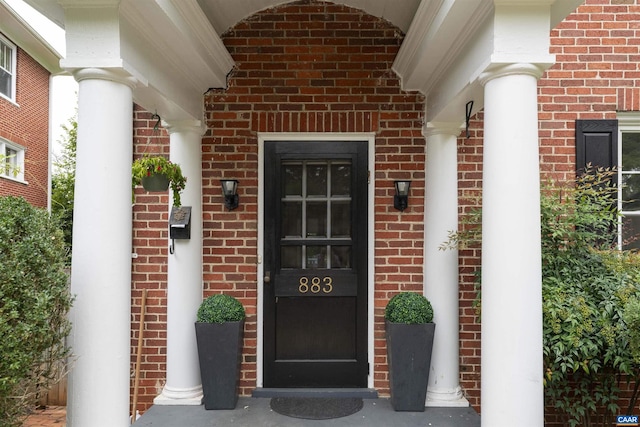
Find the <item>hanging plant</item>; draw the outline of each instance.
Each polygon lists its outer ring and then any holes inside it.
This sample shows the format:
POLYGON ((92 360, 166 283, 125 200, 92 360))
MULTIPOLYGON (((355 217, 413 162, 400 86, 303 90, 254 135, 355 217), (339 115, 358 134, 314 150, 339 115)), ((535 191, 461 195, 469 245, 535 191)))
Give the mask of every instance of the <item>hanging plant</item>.
POLYGON ((161 156, 144 156, 133 161, 132 170, 132 189, 141 184, 148 191, 166 191, 170 186, 173 193, 173 205, 177 207, 181 206, 181 200, 180 195, 186 184, 186 177, 183 176, 180 166, 161 156))

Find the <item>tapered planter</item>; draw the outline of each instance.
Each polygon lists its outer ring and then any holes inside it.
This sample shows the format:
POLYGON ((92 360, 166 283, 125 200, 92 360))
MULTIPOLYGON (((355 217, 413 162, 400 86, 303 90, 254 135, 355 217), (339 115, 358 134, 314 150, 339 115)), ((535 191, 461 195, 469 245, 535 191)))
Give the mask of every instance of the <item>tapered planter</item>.
POLYGON ((206 409, 235 409, 238 399, 238 388, 242 348, 244 320, 240 321, 219 323, 195 323, 196 336, 204 398, 203 402, 206 409))
POLYGON ((149 192, 162 192, 166 191, 169 187, 169 180, 165 175, 161 174, 152 174, 141 178, 141 183, 144 189, 149 192))
POLYGON ((386 333, 391 402, 395 411, 417 411, 421 412, 425 410, 425 405, 435 327, 435 323, 412 324, 394 323, 386 320, 386 333))

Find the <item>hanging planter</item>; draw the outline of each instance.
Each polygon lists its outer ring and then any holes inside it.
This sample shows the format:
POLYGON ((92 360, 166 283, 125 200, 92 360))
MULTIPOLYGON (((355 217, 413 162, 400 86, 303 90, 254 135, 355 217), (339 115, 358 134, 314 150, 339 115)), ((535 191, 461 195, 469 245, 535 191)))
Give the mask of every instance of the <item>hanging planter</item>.
POLYGON ((186 179, 182 174, 180 166, 171 162, 163 156, 144 156, 133 161, 132 170, 132 189, 141 184, 145 190, 152 192, 161 192, 166 191, 170 186, 173 194, 173 205, 177 207, 181 206, 181 192, 185 187, 186 183, 186 179))
POLYGON ((144 189, 149 192, 163 192, 168 190, 169 186, 169 179, 165 175, 159 174, 153 174, 141 178, 141 183, 144 189))

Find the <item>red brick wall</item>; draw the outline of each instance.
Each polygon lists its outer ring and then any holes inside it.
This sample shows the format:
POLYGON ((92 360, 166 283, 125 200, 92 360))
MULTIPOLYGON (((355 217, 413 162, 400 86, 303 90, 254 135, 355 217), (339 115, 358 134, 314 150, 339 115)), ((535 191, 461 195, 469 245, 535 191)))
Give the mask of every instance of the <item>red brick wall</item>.
MULTIPOLYGON (((139 187, 135 191, 135 202, 133 210, 133 251, 136 255, 132 261, 132 365, 135 369, 139 334, 141 303, 144 289, 147 289, 143 346, 140 368, 141 372, 138 391, 140 405, 138 409, 146 409, 157 395, 161 394, 166 378, 166 326, 168 233, 167 229, 169 202, 168 193, 147 193, 139 187)), ((145 154, 162 154, 169 157, 169 139, 163 128, 153 129, 157 121, 151 114, 134 105, 134 156, 139 157, 145 154)))
POLYGON ((204 180, 205 242, 205 279, 206 293, 226 291, 240 298, 248 309, 242 387, 245 394, 255 387, 256 327, 257 179, 257 132, 375 132, 375 284, 375 364, 373 368, 376 388, 384 395, 388 392, 383 319, 383 309, 389 297, 401 289, 422 290, 423 207, 424 185, 424 139, 421 134, 423 103, 422 96, 401 91, 399 79, 390 69, 402 40, 401 32, 386 22, 343 6, 314 2, 299 2, 261 12, 240 23, 222 36, 237 66, 230 77, 227 90, 211 90, 205 97, 209 133, 203 140, 203 168, 209 172, 204 180), (225 177, 240 180, 240 208, 230 212, 225 210, 221 202, 219 179, 225 177), (392 207, 394 179, 413 179, 410 208, 401 214, 392 207))
POLYGON ((616 111, 640 111, 640 49, 640 29, 637 24, 640 19, 640 8, 635 0, 586 0, 584 5, 551 32, 551 53, 556 54, 557 64, 547 71, 539 83, 540 121, 540 136, 542 171, 559 178, 571 178, 575 171, 575 119, 616 119, 616 111))
MULTIPOLYGON (((480 350, 481 328, 480 321, 475 304, 478 294, 476 282, 476 276, 479 271, 481 250, 477 245, 459 249, 459 271, 460 349, 460 384, 466 397, 475 409, 480 412, 480 350)), ((459 137, 458 142, 458 178, 459 216, 471 215, 474 209, 478 209, 481 205, 482 181, 482 157, 483 125, 482 121, 483 113, 479 111, 470 123, 469 138, 459 137)), ((461 229, 465 226, 461 224, 461 229)))
POLYGON ((26 183, 0 177, 0 195, 22 196, 31 204, 38 207, 46 208, 48 200, 48 131, 49 109, 49 72, 23 50, 18 47, 17 52, 17 82, 15 103, 0 96, 0 137, 26 148, 23 172, 26 183))

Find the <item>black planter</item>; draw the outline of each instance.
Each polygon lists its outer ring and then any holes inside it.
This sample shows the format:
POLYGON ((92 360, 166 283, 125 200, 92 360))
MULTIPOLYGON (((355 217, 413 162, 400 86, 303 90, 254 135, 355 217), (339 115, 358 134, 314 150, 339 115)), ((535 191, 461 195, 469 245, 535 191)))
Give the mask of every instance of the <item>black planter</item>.
POLYGON ((169 182, 168 178, 164 175, 160 174, 153 174, 141 178, 141 183, 144 189, 149 192, 162 192, 167 191, 169 186, 169 182))
POLYGON ((195 323, 196 336, 204 398, 203 402, 206 409, 235 409, 238 399, 238 387, 242 349, 244 320, 236 322, 216 323, 195 323))
POLYGON ((417 324, 410 324, 392 323, 386 320, 386 336, 391 399, 391 403, 395 411, 424 411, 431 360, 432 348, 435 329, 435 323, 417 324))

